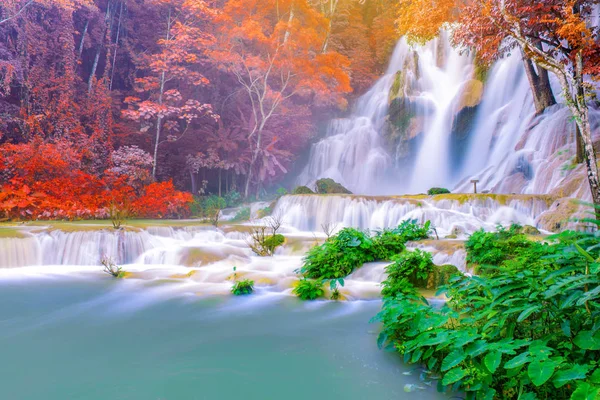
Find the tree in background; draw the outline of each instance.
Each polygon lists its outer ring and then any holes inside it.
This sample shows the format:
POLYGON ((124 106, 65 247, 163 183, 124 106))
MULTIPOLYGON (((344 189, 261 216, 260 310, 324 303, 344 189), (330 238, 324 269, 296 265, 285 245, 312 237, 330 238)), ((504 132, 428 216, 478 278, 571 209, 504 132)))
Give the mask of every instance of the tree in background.
POLYGON ((291 104, 300 105, 307 102, 317 107, 346 107, 343 95, 351 91, 347 72, 348 62, 347 58, 335 52, 322 53, 323 41, 327 34, 327 21, 306 0, 278 1, 255 0, 249 1, 229 0, 224 6, 220 19, 221 28, 218 32, 218 40, 213 56, 225 65, 228 72, 234 75, 241 89, 246 94, 248 111, 244 117, 250 123, 246 138, 251 151, 250 162, 247 168, 244 193, 247 198, 253 180, 258 191, 264 178, 264 171, 271 173, 276 167, 284 173, 285 169, 276 152, 277 136, 270 128, 273 119, 285 118, 292 113, 291 104))

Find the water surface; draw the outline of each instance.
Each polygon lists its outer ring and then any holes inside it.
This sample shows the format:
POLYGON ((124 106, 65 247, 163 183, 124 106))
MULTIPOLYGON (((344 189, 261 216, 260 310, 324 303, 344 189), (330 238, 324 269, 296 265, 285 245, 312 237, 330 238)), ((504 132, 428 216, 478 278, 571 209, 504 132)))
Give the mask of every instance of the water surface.
POLYGON ((330 302, 301 302, 290 296, 271 294, 243 297, 201 297, 189 295, 168 298, 160 297, 151 289, 135 289, 126 283, 107 279, 91 280, 62 278, 32 278, 0 281, 0 377, 0 399, 86 400, 103 399, 303 399, 439 399, 445 397, 419 380, 420 369, 404 366, 396 355, 378 350, 376 346, 377 325, 367 323, 380 307, 380 301, 330 302), (412 393, 404 392, 408 383, 426 388, 412 393))

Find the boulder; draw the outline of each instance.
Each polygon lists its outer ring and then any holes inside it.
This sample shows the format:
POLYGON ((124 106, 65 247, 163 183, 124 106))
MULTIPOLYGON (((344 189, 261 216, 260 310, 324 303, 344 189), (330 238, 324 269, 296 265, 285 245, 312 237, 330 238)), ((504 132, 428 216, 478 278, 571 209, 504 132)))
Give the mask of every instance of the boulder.
POLYGON ((326 178, 317 180, 316 185, 318 195, 319 194, 353 194, 350 191, 340 184, 329 178, 326 178))

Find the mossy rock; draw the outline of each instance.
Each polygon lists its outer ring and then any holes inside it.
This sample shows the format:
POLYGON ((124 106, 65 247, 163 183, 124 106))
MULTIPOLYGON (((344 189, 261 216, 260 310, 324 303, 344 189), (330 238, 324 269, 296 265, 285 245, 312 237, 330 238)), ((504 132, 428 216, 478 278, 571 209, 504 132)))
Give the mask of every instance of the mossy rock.
POLYGON ((306 186, 298 186, 293 190, 292 194, 296 195, 311 194, 315 194, 315 192, 308 187, 306 186))
POLYGON ((522 228, 522 233, 526 234, 527 235, 535 236, 540 235, 540 231, 535 227, 530 225, 527 225, 522 228))
POLYGON ((428 289, 434 290, 449 283, 450 279, 454 276, 461 274, 460 270, 453 265, 443 265, 441 266, 435 265, 433 270, 425 280, 421 279, 417 279, 413 277, 409 277, 409 281, 417 288, 428 289))
POLYGON ((473 79, 464 83, 462 87, 460 88, 458 96, 458 104, 457 111, 460 111, 468 107, 474 107, 478 106, 481 102, 483 98, 484 87, 483 82, 477 79, 473 79))
POLYGON ((317 193, 322 194, 353 194, 350 191, 340 184, 329 178, 325 178, 323 179, 319 179, 316 183, 317 193))

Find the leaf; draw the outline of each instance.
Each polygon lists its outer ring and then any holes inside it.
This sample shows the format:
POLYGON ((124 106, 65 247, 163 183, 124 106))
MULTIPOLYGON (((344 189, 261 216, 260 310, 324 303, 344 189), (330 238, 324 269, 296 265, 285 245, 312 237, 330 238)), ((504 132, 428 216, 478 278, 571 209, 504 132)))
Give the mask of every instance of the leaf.
POLYGON ((442 362, 442 366, 441 371, 446 371, 454 367, 462 362, 466 357, 466 356, 462 349, 456 349, 449 353, 449 354, 442 362))
POLYGON ((574 340, 575 344, 582 349, 589 350, 600 350, 600 336, 598 333, 594 334, 590 331, 582 331, 577 334, 574 340))
POLYGON ((600 389, 592 386, 586 382, 581 382, 577 384, 577 388, 573 393, 570 398, 572 400, 596 400, 600 394, 600 389))
POLYGON ((500 364, 502 359, 502 353, 498 351, 496 351, 487 354, 484 359, 484 363, 487 369, 492 373, 496 371, 500 364))
POLYGON ((537 305, 530 307, 520 313, 519 317, 517 318, 517 322, 521 322, 528 318, 531 314, 539 310, 541 307, 540 305, 537 305))
POLYGON ((528 366, 528 375, 534 385, 539 386, 543 385, 545 383, 550 379, 554 372, 556 367, 556 363, 552 361, 546 360, 547 361, 533 360, 528 366))
POLYGON ((452 369, 445 374, 441 383, 445 386, 450 385, 456 382, 457 382, 467 375, 467 371, 459 367, 452 369))
POLYGON ((595 262, 595 259, 586 251, 580 246, 577 244, 575 244, 575 246, 579 253, 585 257, 589 262, 595 262))
POLYGON ((575 365, 568 369, 556 372, 554 376, 553 382, 555 387, 559 388, 572 381, 581 379, 585 379, 587 373, 590 367, 581 365, 575 365))
POLYGON ((387 333, 383 332, 382 332, 378 335, 377 344, 379 349, 381 350, 383 347, 388 338, 388 337, 387 333))
POLYGON ((526 352, 522 353, 508 361, 509 362, 505 363, 504 368, 509 369, 511 369, 519 367, 523 365, 529 361, 529 353, 527 350, 526 352))

